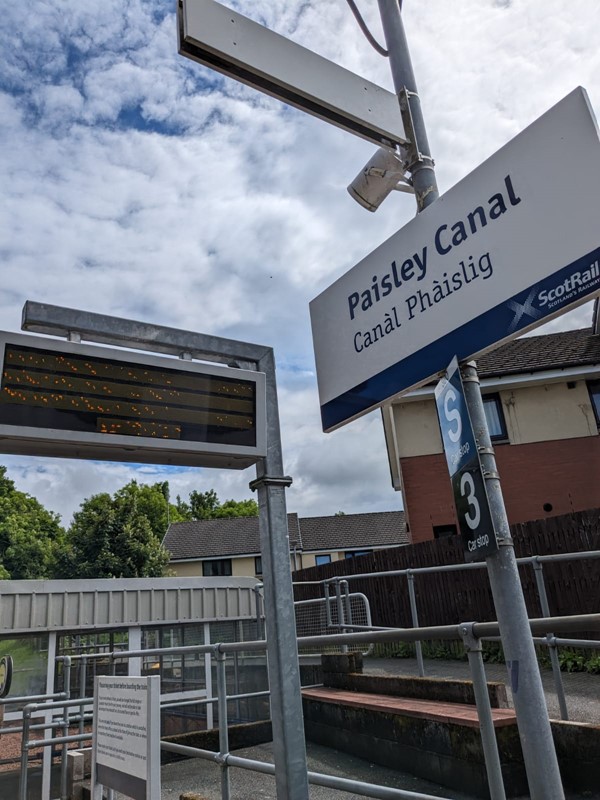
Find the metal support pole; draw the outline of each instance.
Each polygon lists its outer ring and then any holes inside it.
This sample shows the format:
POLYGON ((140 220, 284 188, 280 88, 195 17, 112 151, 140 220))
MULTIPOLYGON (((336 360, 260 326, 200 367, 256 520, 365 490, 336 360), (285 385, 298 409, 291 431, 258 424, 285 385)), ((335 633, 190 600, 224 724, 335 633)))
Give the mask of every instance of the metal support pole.
POLYGON ((227 688, 226 681, 226 654, 217 650, 216 655, 217 679, 218 705, 219 745, 219 749, 221 772, 221 794, 222 800, 230 800, 230 786, 229 771, 226 758, 229 753, 228 730, 227 688))
POLYGON ((330 583, 325 583, 324 586, 325 606, 326 622, 326 630, 329 632, 332 626, 332 621, 330 603, 330 583))
POLYGON ((418 212, 422 211, 438 198, 439 194, 424 121, 407 42, 399 7, 398 0, 378 0, 380 14, 389 56, 391 71, 395 89, 400 101, 401 114, 405 131, 410 141, 406 151, 408 156, 406 167, 410 173, 417 203, 418 212))
MULTIPOLYGON (((412 627, 414 628, 418 628, 419 624, 416 600, 415 585, 415 577, 411 570, 407 570, 407 578, 411 613, 412 627)), ((418 669, 419 676, 424 678, 425 674, 424 662, 422 650, 422 644, 420 640, 415 641, 415 647, 418 669)))
POLYGON ((21 746, 21 764, 19 788, 19 800, 27 800, 28 761, 28 750, 27 746, 29 741, 29 729, 31 718, 31 707, 26 705, 23 711, 23 728, 21 746))
POLYGON ((296 636, 296 627, 290 561, 290 548, 285 496, 285 489, 292 481, 284 477, 274 359, 273 351, 269 350, 258 362, 258 368, 266 377, 267 427, 267 456, 257 464, 257 479, 250 486, 257 489, 259 510, 259 526, 263 572, 269 682, 271 693, 271 711, 276 772, 276 795, 279 800, 308 800, 309 792, 304 732, 300 674, 296 636))
MULTIPOLYGON (((61 757, 61 773, 60 784, 61 800, 68 800, 68 761, 67 757, 68 753, 68 745, 65 741, 62 746, 61 757)), ((70 656, 63 656, 63 690, 66 700, 70 700, 71 676, 71 660, 70 656)), ((69 708, 65 707, 63 713, 63 723, 62 728, 63 736, 67 737, 69 733, 69 708)))
MULTIPOLYGON (((88 659, 85 655, 81 660, 80 667, 80 692, 79 690, 80 697, 85 698, 86 694, 87 666, 88 659)), ((79 730, 80 734, 83 734, 85 725, 84 720, 85 706, 84 702, 80 707, 80 715, 79 730)))
POLYGON ((508 670, 530 792, 531 800, 564 800, 564 794, 538 665, 517 565, 493 450, 485 416, 478 375, 474 362, 462 366, 465 396, 480 455, 488 496, 491 515, 499 544, 498 551, 487 557, 486 562, 500 633, 508 670))
MULTIPOLYGON (((340 633, 345 632, 344 625, 345 620, 344 617, 344 610, 341 592, 341 581, 336 578, 335 587, 337 616, 338 622, 337 627, 340 633)), ((348 653, 348 645, 341 645, 341 653, 348 653)))
MULTIPOLYGON (((553 674, 553 678, 562 720, 568 721, 569 718, 557 649, 556 639, 552 633, 547 633, 546 637, 550 660, 553 674)), ((534 573, 543 617, 551 617, 543 571, 543 564, 538 560, 533 562, 534 573)))
POLYGON ((498 748, 495 732, 482 655, 481 641, 473 635, 473 623, 464 623, 459 626, 459 632, 463 638, 463 642, 468 658, 472 679, 478 715, 490 796, 491 800, 506 800, 498 748))
POLYGON ((263 588, 263 584, 259 583, 252 589, 255 595, 256 613, 256 638, 261 639, 265 638, 263 627, 263 621, 262 616, 263 612, 262 607, 262 598, 261 591, 263 588))

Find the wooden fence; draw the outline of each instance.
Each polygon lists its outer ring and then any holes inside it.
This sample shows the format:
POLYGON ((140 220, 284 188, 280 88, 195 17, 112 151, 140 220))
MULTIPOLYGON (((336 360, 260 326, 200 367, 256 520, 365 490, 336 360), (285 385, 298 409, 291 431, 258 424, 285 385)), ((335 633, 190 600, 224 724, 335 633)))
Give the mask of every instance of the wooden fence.
MULTIPOLYGON (((469 621, 488 621, 496 619, 487 573, 485 568, 415 575, 415 585, 419 626, 452 624, 469 621)), ((294 573, 294 581, 318 581, 332 577, 465 563, 461 538, 455 536, 412 545, 380 550, 368 555, 340 561, 294 573)), ((517 557, 600 550, 600 509, 511 526, 517 557)), ((600 558, 544 564, 543 569, 551 616, 596 613, 600 610, 600 558)), ((407 580, 406 576, 374 577, 349 581, 350 591, 364 593, 369 599, 373 623, 379 626, 412 627, 407 580)), ((519 570, 530 618, 542 616, 533 567, 525 564, 519 570)), ((321 587, 295 585, 295 595, 297 600, 323 596, 321 587)), ((600 638, 600 631, 589 632, 595 638, 600 638)))

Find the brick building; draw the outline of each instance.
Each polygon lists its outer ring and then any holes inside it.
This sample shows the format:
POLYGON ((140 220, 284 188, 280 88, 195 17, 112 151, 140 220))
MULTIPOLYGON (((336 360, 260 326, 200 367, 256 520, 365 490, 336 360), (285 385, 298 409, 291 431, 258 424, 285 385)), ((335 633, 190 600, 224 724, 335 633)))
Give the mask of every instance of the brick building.
MULTIPOLYGON (((477 360, 487 419, 494 446, 509 523, 520 522, 600 507, 600 333, 594 328, 514 339, 477 360)), ((393 485, 402 492, 410 535, 413 543, 456 533, 458 527, 434 401, 434 385, 429 385, 383 407, 383 420, 393 485)))

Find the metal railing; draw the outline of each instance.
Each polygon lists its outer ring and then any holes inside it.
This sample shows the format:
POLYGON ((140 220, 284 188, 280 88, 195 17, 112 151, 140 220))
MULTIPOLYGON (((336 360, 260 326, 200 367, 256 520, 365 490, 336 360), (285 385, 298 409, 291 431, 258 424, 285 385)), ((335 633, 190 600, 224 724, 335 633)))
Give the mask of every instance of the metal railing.
MULTIPOLYGON (((486 569, 486 562, 475 562, 353 574, 328 578, 318 581, 311 581, 306 584, 322 586, 326 607, 329 608, 329 602, 333 602, 340 611, 341 625, 356 628, 348 618, 344 619, 345 606, 339 602, 339 597, 349 595, 349 581, 393 577, 405 577, 407 582, 412 628, 419 628, 419 618, 416 587, 417 580, 420 575, 486 569)), ((529 566, 533 568, 538 598, 543 617, 547 619, 551 616, 543 568, 545 564, 567 561, 591 560, 600 559, 600 551, 582 551, 562 554, 538 555, 517 558, 518 566, 529 566)), ((558 652, 558 646, 584 647, 597 650, 599 644, 592 640, 572 640, 558 639, 549 631, 544 637, 534 639, 536 644, 548 648, 551 668, 558 701, 561 719, 567 721, 569 717, 558 652)), ((426 672, 423 654, 422 639, 416 639, 414 644, 419 676, 424 677, 426 672)), ((297 586, 307 585, 298 581, 297 586)), ((484 637, 492 640, 498 637, 484 637)), ((380 630, 375 626, 372 630, 380 630)))
MULTIPOLYGON (((467 653, 473 684, 491 800, 505 800, 505 795, 481 648, 481 640, 499 636, 498 622, 469 622, 453 625, 403 629, 373 630, 298 638, 298 648, 325 648, 376 643, 414 642, 429 639, 461 640, 467 653)), ((239 652, 264 653, 268 644, 263 640, 114 652, 106 654, 112 661, 150 656, 196 653, 210 653, 216 661, 217 683, 217 697, 171 701, 167 698, 161 707, 172 707, 189 702, 217 704, 219 727, 219 753, 167 742, 160 742, 163 750, 200 758, 216 763, 221 769, 221 800, 230 800, 231 794, 229 769, 233 767, 274 775, 276 769, 274 765, 232 755, 229 751, 228 726, 228 702, 245 697, 266 696, 268 692, 227 695, 226 658, 239 652)), ((33 747, 44 747, 62 744, 65 756, 68 743, 91 740, 92 732, 68 735, 68 725, 77 722, 79 717, 69 717, 69 709, 92 701, 82 697, 30 704, 24 709, 23 720, 22 767, 19 800, 27 799, 27 752, 33 747), (32 725, 31 716, 40 710, 48 712, 61 707, 65 712, 62 720, 54 720, 51 727, 47 722, 32 725), (63 735, 39 740, 30 739, 30 731, 63 726, 63 735)), ((383 800, 433 800, 432 796, 309 771, 308 782, 383 800)), ((579 642, 584 640, 556 638, 556 633, 574 633, 600 625, 600 614, 569 616, 529 620, 533 636, 547 637, 550 630, 557 644, 579 642)), ((61 800, 67 797, 65 781, 61 778, 61 800)), ((538 713, 547 713, 543 708, 538 713)))

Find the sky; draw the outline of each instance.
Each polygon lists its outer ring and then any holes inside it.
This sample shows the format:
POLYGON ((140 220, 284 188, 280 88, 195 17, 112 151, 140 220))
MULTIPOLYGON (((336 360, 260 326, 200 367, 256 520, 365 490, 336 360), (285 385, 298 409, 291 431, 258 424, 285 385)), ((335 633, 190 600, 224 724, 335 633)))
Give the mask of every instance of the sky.
MULTIPOLYGON (((345 188, 374 153, 375 146, 178 55, 174 0, 30 0, 26 3, 5 3, 0 18, 0 329, 19 332, 24 301, 30 300, 272 346, 276 357, 285 473, 294 479, 287 493, 288 510, 307 516, 401 509, 402 498, 391 483, 379 410, 327 435, 321 429, 308 304, 319 293, 415 216, 414 196, 394 192, 373 215, 353 202, 345 188)), ((600 110, 600 52, 595 38, 600 25, 599 0, 403 0, 403 16, 440 189, 444 192, 579 84, 586 88, 597 114, 600 110)), ((221 500, 248 498, 255 472, 176 468, 0 455, 16 485, 59 514, 66 525, 85 498, 102 491, 113 492, 133 478, 146 484, 169 479, 172 497, 215 488, 221 500)), ((227 5, 377 84, 392 90, 389 64, 369 46, 344 0, 228 0, 227 5)), ((591 303, 546 325, 538 332, 585 327, 591 323, 591 303)), ((358 4, 374 36, 383 43, 376 1, 360 0, 358 4)))

